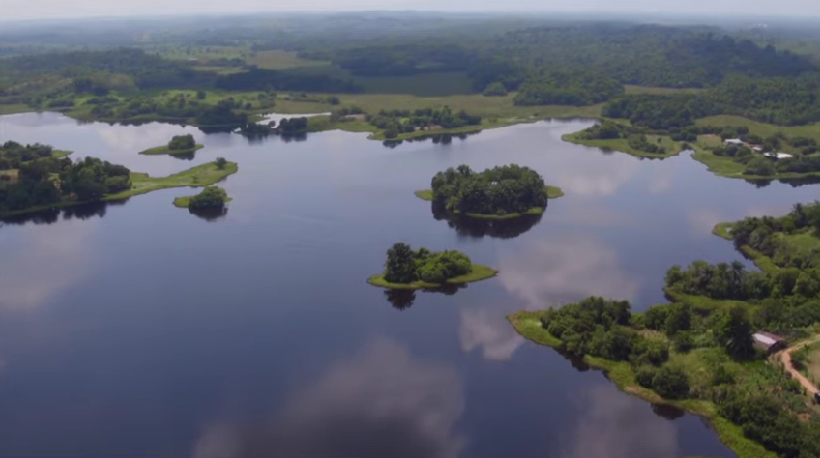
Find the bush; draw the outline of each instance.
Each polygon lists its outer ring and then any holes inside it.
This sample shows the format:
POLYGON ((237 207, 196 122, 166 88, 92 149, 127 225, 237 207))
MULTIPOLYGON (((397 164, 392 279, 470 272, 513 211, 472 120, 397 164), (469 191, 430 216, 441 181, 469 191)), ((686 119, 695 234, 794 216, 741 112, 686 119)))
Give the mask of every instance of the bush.
POLYGON ((643 365, 638 368, 635 375, 635 379, 638 384, 643 387, 648 388, 652 388, 653 381, 658 370, 654 367, 649 365, 643 365))
POLYGON ((189 204, 189 209, 194 210, 217 209, 222 208, 227 200, 227 194, 223 189, 216 186, 206 186, 199 194, 191 198, 189 204))
POLYGON ((673 341, 674 346, 676 351, 682 353, 687 353, 693 348, 694 344, 692 336, 689 332, 679 332, 674 336, 673 341))
POLYGON ((678 399, 685 398, 689 393, 690 388, 688 375, 680 368, 675 366, 671 366, 667 364, 663 366, 658 370, 653 379, 652 384, 653 389, 660 395, 665 398, 672 399, 678 399))
POLYGON ((217 157, 216 161, 215 161, 217 168, 221 170, 224 169, 227 163, 227 160, 223 157, 217 157))
POLYGON ((774 174, 776 169, 772 161, 764 157, 759 157, 759 156, 751 159, 748 163, 743 173, 747 175, 770 176, 774 174))
POLYGON ((175 136, 170 140, 167 146, 171 150, 184 150, 196 148, 196 144, 192 134, 188 134, 184 135, 175 136))

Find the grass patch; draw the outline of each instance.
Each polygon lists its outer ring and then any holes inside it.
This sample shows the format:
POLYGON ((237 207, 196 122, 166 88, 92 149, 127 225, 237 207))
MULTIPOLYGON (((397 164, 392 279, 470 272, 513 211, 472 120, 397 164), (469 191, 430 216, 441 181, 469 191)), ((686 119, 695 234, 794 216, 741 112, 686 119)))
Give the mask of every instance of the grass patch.
POLYGON ((719 127, 747 127, 751 133, 766 138, 780 131, 788 137, 799 137, 813 138, 820 143, 820 123, 803 126, 780 126, 754 121, 745 117, 729 115, 720 115, 702 118, 695 121, 696 126, 719 127))
POLYGON ((385 280, 383 274, 374 275, 368 278, 367 282, 374 286, 392 289, 431 289, 440 288, 449 285, 456 285, 480 281, 494 277, 498 272, 491 268, 483 265, 473 264, 469 273, 448 279, 445 284, 418 281, 411 283, 392 283, 385 280))
POLYGON ((733 239, 730 233, 732 228, 735 223, 731 222, 725 222, 716 224, 712 230, 712 234, 722 238, 726 240, 733 241, 733 239))
POLYGON ((426 201, 432 201, 433 199, 433 191, 431 190, 419 190, 414 192, 415 196, 419 198, 426 201))
POLYGON ((661 158, 665 158, 678 155, 683 149, 683 142, 674 142, 669 136, 646 135, 648 143, 660 145, 666 149, 667 153, 651 153, 630 147, 628 139, 623 138, 611 139, 591 139, 583 138, 582 131, 563 135, 562 140, 572 143, 587 146, 600 148, 605 150, 620 151, 638 157, 661 158))
POLYGON ((205 163, 175 174, 164 177, 155 178, 143 173, 132 172, 131 177, 132 189, 119 193, 105 196, 102 200, 116 200, 125 198, 159 189, 166 188, 188 186, 197 187, 215 184, 230 175, 238 171, 238 164, 228 161, 223 169, 219 169, 214 162, 205 163))
POLYGON ((564 196, 565 194, 561 188, 560 187, 547 185, 545 187, 547 194, 547 198, 550 199, 556 199, 564 196))
POLYGON ((33 109, 24 104, 0 104, 0 115, 23 113, 27 112, 34 111, 33 109))
POLYGON ((144 155, 187 155, 205 147, 201 144, 196 144, 193 148, 173 150, 166 145, 159 146, 147 149, 143 151, 139 152, 139 154, 144 155))

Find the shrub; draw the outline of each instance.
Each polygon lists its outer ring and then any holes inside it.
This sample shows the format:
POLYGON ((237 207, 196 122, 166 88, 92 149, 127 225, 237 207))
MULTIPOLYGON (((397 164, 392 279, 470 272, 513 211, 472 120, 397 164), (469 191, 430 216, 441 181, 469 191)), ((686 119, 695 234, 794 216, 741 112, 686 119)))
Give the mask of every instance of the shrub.
POLYGON ((667 364, 663 366, 658 370, 653 379, 652 384, 653 389, 664 398, 673 399, 678 399, 686 397, 689 393, 690 388, 688 375, 680 368, 675 366, 671 366, 667 364))

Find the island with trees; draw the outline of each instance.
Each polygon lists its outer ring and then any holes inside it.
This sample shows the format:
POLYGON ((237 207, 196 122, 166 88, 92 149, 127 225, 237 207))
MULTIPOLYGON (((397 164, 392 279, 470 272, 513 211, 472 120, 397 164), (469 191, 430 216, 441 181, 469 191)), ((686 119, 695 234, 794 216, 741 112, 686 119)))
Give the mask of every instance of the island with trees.
POLYGON ((431 182, 432 189, 416 191, 415 195, 421 199, 432 202, 434 210, 477 218, 500 219, 515 218, 524 215, 538 215, 543 213, 549 199, 563 197, 563 192, 559 187, 545 185, 542 177, 532 169, 514 164, 487 169, 482 172, 474 172, 469 166, 462 164, 455 168, 450 168, 435 175, 431 182))
POLYGON ((147 155, 189 155, 204 147, 202 144, 197 144, 191 134, 173 136, 171 140, 165 145, 159 146, 142 151, 138 154, 147 155))
POLYGON ((81 160, 73 161, 61 152, 44 155, 49 148, 39 144, 21 148, 41 151, 35 159, 21 160, 30 157, 18 154, 20 149, 17 143, 7 142, 0 151, 0 164, 6 168, 0 169, 0 217, 17 215, 93 202, 120 200, 162 188, 182 186, 203 186, 213 184, 236 172, 238 168, 236 164, 223 159, 202 165, 165 177, 151 177, 147 174, 134 172, 126 167, 91 157, 86 157, 81 160), (8 150, 16 152, 7 155, 8 150))
POLYGON ((223 210, 225 204, 231 200, 228 196, 224 189, 217 186, 205 186, 203 190, 198 194, 190 196, 186 196, 178 197, 173 200, 173 205, 179 208, 187 208, 193 212, 202 211, 206 212, 223 210))
POLYGON ((380 287, 392 289, 434 289, 480 281, 496 276, 497 271, 489 267, 473 263, 469 256, 454 250, 450 250, 439 252, 432 252, 424 248, 414 250, 406 243, 397 243, 388 249, 383 272, 372 276, 367 280, 369 284, 380 287))
POLYGON ((813 404, 818 387, 792 377, 800 369, 798 351, 811 346, 820 336, 820 202, 806 205, 796 204, 792 212, 781 217, 755 217, 717 226, 714 233, 733 241, 738 249, 752 258, 762 271, 748 271, 741 262, 711 264, 697 260, 685 269, 675 265, 666 272, 664 291, 671 303, 651 306, 642 313, 632 313, 630 303, 591 298, 555 309, 517 312, 507 317, 519 334, 537 343, 553 347, 572 358, 581 358, 590 365, 605 370, 608 378, 623 390, 655 403, 670 404, 708 419, 724 443, 742 457, 820 457, 820 416, 813 404), (776 340, 783 346, 771 346, 776 340))

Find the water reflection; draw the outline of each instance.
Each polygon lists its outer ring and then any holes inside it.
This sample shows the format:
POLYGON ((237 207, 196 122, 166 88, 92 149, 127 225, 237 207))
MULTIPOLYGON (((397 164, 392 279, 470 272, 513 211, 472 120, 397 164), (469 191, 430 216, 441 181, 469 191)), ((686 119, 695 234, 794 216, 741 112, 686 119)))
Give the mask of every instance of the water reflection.
POLYGON ((542 308, 567 302, 580 300, 589 296, 601 296, 621 300, 633 301, 639 286, 639 281, 621 267, 616 250, 607 247, 595 239, 572 235, 564 235, 546 240, 533 241, 522 248, 511 247, 500 251, 499 256, 500 260, 499 277, 501 282, 508 291, 526 302, 529 307, 542 308))
MULTIPOLYGON (((60 291, 76 283, 90 271, 95 261, 93 238, 100 220, 78 221, 67 222, 73 219, 87 219, 94 215, 104 214, 104 205, 95 213, 78 211, 74 208, 73 213, 64 213, 64 223, 59 225, 50 225, 50 221, 27 227, 25 231, 12 232, 8 240, 4 231, 0 230, 0 242, 2 242, 2 259, 4 268, 0 274, 0 290, 2 294, 0 301, 0 311, 39 307, 60 291)), ((50 214, 49 218, 57 216, 50 214)))
POLYGON ((222 208, 204 209, 195 210, 189 208, 188 210, 190 214, 195 216, 208 222, 215 222, 223 219, 227 216, 228 210, 227 206, 222 208))
MULTIPOLYGON (((399 310, 403 310, 412 306, 416 298, 416 290, 400 289, 386 289, 384 293, 387 300, 393 307, 399 310)), ((427 293, 437 293, 449 296, 456 294, 461 289, 467 288, 468 284, 447 284, 440 287, 434 288, 424 288, 420 291, 427 293)))
POLYGON ((447 221, 448 226, 456 230, 457 234, 462 237, 475 238, 479 239, 486 236, 494 238, 507 239, 514 238, 528 231, 541 221, 543 214, 534 215, 530 214, 522 215, 516 218, 504 219, 495 219, 473 218, 468 216, 455 214, 449 214, 440 209, 437 209, 435 205, 431 205, 431 210, 434 217, 437 221, 443 220, 447 221))
POLYGON ((362 458, 405 457, 456 458, 464 447, 464 439, 454 428, 464 409, 464 400, 461 384, 454 367, 415 358, 404 347, 391 340, 380 338, 372 341, 358 354, 336 363, 315 382, 291 394, 282 409, 269 420, 257 423, 219 422, 205 428, 193 446, 192 457, 197 458, 269 457, 358 457, 362 458))
POLYGON ((58 209, 52 209, 44 210, 39 212, 8 216, 0 219, 0 223, 12 225, 23 225, 29 223, 36 224, 52 224, 58 222, 62 215, 62 220, 66 221, 74 219, 84 220, 94 217, 104 217, 109 206, 120 206, 126 204, 129 200, 128 198, 117 201, 95 202, 91 202, 58 209))
POLYGON ((562 442, 560 457, 565 458, 650 458, 679 456, 677 432, 673 422, 658 422, 656 416, 645 402, 623 395, 610 385, 600 385, 581 392, 577 400, 578 407, 577 411, 582 413, 576 420, 574 430, 570 437, 562 442))

